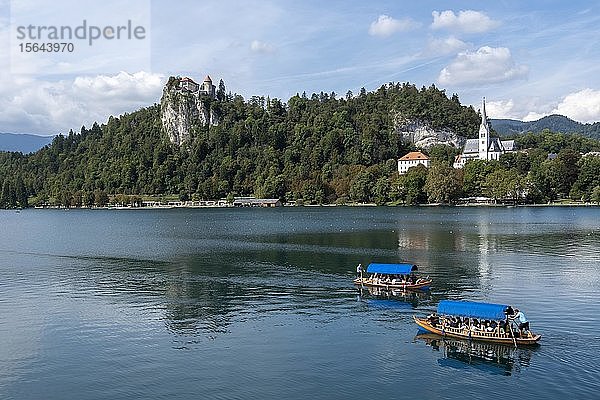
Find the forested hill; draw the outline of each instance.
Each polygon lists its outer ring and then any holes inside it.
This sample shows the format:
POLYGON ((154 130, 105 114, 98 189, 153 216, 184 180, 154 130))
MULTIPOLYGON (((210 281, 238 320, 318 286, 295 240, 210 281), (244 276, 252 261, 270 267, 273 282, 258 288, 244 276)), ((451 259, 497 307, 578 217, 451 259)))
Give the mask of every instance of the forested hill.
POLYGON ((424 121, 434 128, 446 128, 464 136, 478 132, 479 116, 473 108, 462 106, 457 96, 447 97, 445 92, 433 86, 419 89, 409 84, 388 84, 373 92, 348 93, 341 97, 334 94, 295 95, 285 103, 277 99, 253 97, 246 102, 241 96, 229 94, 218 99, 206 98, 201 101, 218 117, 219 124, 198 124, 190 128, 190 140, 180 146, 171 144, 161 125, 159 104, 128 114, 111 118, 103 125, 94 124, 90 129, 83 127, 80 132, 56 137, 51 145, 30 155, 15 153, 0 153, 0 181, 2 206, 25 205, 27 196, 36 202, 69 205, 90 204, 107 194, 130 194, 147 195, 176 194, 183 198, 215 199, 231 194, 298 199, 313 202, 331 202, 347 198, 363 201, 372 199, 372 185, 380 185, 382 190, 389 190, 390 178, 396 170, 396 158, 410 149, 411 145, 401 140, 394 127, 398 116, 410 120, 424 121))
POLYGON ((494 130, 499 134, 505 136, 530 132, 537 133, 547 130, 554 132, 571 133, 576 133, 596 139, 600 139, 600 122, 584 124, 573 120, 562 115, 549 115, 535 121, 524 121, 505 119, 492 119, 490 122, 494 130))

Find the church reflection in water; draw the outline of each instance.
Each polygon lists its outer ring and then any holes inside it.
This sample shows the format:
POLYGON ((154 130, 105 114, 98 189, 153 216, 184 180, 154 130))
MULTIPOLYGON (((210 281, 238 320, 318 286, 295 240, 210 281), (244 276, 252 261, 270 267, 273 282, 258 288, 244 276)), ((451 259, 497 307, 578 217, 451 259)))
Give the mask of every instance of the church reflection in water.
POLYGON ((536 347, 524 347, 516 348, 512 346, 442 337, 438 335, 427 333, 419 333, 415 338, 416 341, 422 341, 434 351, 439 353, 438 364, 443 367, 458 369, 466 369, 473 368, 487 373, 501 375, 511 375, 519 372, 524 368, 529 367, 531 362, 532 357, 536 350, 536 347))

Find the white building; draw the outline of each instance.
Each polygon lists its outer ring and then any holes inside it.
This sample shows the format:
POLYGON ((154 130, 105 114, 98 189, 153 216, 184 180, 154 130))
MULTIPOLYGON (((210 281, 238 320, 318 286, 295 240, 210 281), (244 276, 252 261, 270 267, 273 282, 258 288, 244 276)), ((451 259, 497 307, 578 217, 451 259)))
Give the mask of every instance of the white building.
POLYGON ((483 98, 482 107, 482 119, 479 131, 479 137, 476 139, 468 139, 462 153, 456 157, 454 164, 454 168, 463 168, 466 162, 474 159, 485 160, 498 160, 502 154, 516 151, 514 140, 507 140, 503 141, 498 138, 490 138, 490 129, 485 110, 485 98, 483 98))
POLYGON ((202 94, 207 95, 214 98, 216 93, 216 87, 212 83, 211 77, 207 75, 204 79, 202 84, 197 83, 192 79, 188 77, 182 78, 179 83, 179 89, 188 91, 193 93, 197 95, 202 94))
POLYGON ((398 159, 398 171, 401 175, 406 173, 409 168, 416 166, 420 164, 424 165, 425 167, 429 167, 430 160, 429 157, 419 151, 411 152, 398 159))
POLYGON ((204 79, 203 82, 200 87, 199 92, 208 95, 212 97, 215 97, 216 89, 215 85, 213 85, 210 76, 207 75, 204 79))

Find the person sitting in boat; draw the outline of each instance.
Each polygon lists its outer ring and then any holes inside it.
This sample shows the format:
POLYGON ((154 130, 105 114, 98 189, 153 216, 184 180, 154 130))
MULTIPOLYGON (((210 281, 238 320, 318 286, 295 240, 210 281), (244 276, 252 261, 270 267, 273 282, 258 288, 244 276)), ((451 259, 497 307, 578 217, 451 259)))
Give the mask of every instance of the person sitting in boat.
POLYGON ((511 318, 517 322, 520 335, 523 336, 525 332, 529 333, 530 329, 529 326, 529 322, 525 316, 523 312, 516 308, 515 313, 511 318))
POLYGON ((377 284, 378 282, 378 274, 376 273, 371 276, 371 280, 373 284, 377 284))
POLYGON ((499 329, 498 330, 500 335, 504 335, 506 334, 508 329, 507 322, 505 321, 500 321, 499 325, 498 326, 499 329))
POLYGON ((427 318, 429 323, 433 326, 437 326, 439 323, 439 318, 437 314, 435 313, 429 314, 427 318))

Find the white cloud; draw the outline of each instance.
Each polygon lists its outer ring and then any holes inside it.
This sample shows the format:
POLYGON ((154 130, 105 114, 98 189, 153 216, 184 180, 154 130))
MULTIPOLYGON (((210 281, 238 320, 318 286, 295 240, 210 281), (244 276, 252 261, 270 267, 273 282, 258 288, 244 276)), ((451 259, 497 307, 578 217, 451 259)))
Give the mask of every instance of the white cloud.
POLYGON ((514 100, 510 99, 508 100, 490 101, 486 101, 486 113, 489 118, 498 119, 517 119, 520 117, 515 112, 515 105, 514 100))
POLYGON ((584 122, 595 122, 600 121, 600 90, 594 90, 590 88, 586 88, 577 92, 569 94, 564 98, 552 112, 553 113, 564 115, 577 121, 584 122))
POLYGON ((436 11, 432 11, 433 21, 430 28, 435 29, 445 29, 468 33, 479 33, 488 31, 500 25, 499 22, 491 19, 484 13, 471 10, 461 11, 457 14, 450 10, 440 12, 436 11))
POLYGON ((275 51, 275 47, 274 46, 267 43, 256 40, 251 41, 250 49, 254 52, 261 53, 271 53, 275 51))
POLYGON ((73 84, 73 92, 80 97, 93 97, 102 96, 103 99, 112 98, 120 99, 125 102, 137 102, 146 100, 150 97, 159 93, 164 83, 163 76, 142 71, 131 74, 122 71, 116 75, 99 75, 92 77, 75 77, 73 84))
POLYGON ((486 110, 488 117, 496 119, 513 119, 525 121, 535 121, 552 114, 559 114, 580 122, 589 123, 600 121, 600 90, 595 90, 590 88, 586 88, 577 92, 571 93, 565 96, 559 101, 542 102, 538 99, 528 96, 505 100, 490 101, 486 101, 486 110))
POLYGON ((449 54, 456 53, 469 47, 469 44, 462 41, 453 36, 451 36, 444 39, 430 39, 428 45, 427 49, 429 53, 440 55, 445 55, 449 54))
POLYGON ((380 15, 376 21, 372 22, 369 28, 369 34, 373 36, 388 37, 397 32, 407 31, 418 27, 420 25, 409 18, 404 18, 400 20, 395 19, 387 15, 380 15))
POLYGON ((507 81, 515 79, 525 78, 528 72, 528 67, 524 65, 516 65, 513 60, 509 49, 502 47, 494 48, 485 46, 480 48, 475 52, 466 51, 461 53, 447 66, 440 73, 438 79, 439 83, 445 85, 472 85, 488 83, 495 83, 507 81))
POLYGON ((523 121, 528 122, 532 121, 536 121, 544 117, 550 115, 547 113, 539 113, 534 111, 530 111, 526 116, 522 118, 523 121))
POLYGON ((141 107, 150 105, 159 100, 164 82, 162 75, 142 72, 132 74, 121 72, 115 75, 100 75, 89 77, 76 77, 70 80, 50 81, 27 78, 11 79, 0 86, 0 130, 8 132, 48 134, 64 133, 71 129, 77 130, 83 125, 90 126, 93 122, 104 123, 109 116, 134 111, 141 107))

